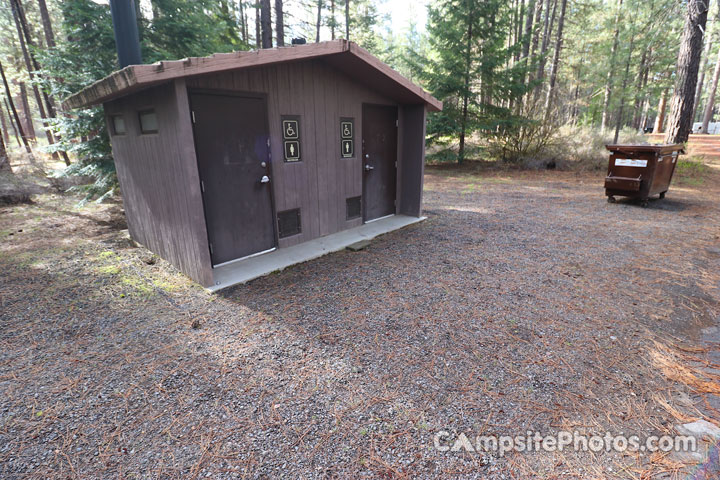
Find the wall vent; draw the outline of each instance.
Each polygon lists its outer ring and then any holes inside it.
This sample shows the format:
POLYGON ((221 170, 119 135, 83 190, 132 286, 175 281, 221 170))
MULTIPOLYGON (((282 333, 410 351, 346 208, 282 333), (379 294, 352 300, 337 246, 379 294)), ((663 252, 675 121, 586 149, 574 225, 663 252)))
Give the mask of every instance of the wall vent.
POLYGON ((361 197, 360 196, 356 197, 346 198, 346 216, 347 220, 349 220, 361 217, 361 197))
POLYGON ((278 218, 278 231, 280 239, 301 233, 301 223, 300 208, 296 209, 288 210, 282 212, 278 212, 277 216, 278 218))

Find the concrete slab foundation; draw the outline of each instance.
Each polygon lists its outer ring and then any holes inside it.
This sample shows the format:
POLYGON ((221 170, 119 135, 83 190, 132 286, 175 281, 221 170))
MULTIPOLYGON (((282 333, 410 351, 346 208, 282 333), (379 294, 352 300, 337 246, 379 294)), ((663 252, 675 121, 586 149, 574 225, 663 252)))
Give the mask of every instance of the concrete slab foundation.
POLYGON ((207 289, 213 292, 260 277, 298 263, 302 263, 345 248, 349 246, 407 226, 424 220, 426 217, 414 217, 402 215, 393 215, 353 228, 290 247, 284 248, 215 268, 213 272, 215 284, 207 289))

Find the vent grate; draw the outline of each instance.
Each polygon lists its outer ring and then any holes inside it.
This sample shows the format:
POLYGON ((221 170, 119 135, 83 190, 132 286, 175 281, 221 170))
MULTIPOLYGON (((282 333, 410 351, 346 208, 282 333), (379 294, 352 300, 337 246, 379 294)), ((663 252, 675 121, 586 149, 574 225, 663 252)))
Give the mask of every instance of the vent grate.
POLYGON ((300 208, 279 212, 277 213, 278 221, 278 231, 280 239, 301 233, 301 225, 300 208))
POLYGON ((360 196, 356 197, 346 198, 346 216, 347 220, 358 218, 361 216, 361 197, 360 196))

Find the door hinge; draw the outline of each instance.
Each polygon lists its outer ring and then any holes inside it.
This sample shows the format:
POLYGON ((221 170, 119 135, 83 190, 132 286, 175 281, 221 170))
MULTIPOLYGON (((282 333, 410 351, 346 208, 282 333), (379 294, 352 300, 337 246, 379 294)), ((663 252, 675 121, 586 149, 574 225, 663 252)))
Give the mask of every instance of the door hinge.
POLYGON ((205 193, 206 190, 205 189, 204 181, 201 180, 201 187, 202 193, 205 193))
POLYGON ((192 123, 195 124, 196 122, 195 112, 193 111, 191 111, 192 123))
POLYGON ((397 118, 395 123, 396 125, 397 128, 399 125, 399 121, 397 118))
POLYGON ((213 246, 212 243, 209 243, 209 248, 211 255, 214 254, 213 250, 213 246))
POLYGON ((268 148, 270 148, 270 139, 268 138, 266 142, 268 148))

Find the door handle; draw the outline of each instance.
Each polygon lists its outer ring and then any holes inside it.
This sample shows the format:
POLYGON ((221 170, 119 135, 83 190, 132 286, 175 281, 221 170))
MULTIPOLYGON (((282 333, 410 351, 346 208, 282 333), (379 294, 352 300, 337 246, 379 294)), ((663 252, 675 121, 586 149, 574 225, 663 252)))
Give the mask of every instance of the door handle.
POLYGON ((374 167, 367 164, 366 164, 364 168, 366 170, 364 171, 369 171, 374 170, 374 167))
POLYGON ((265 175, 261 178, 260 183, 265 184, 270 182, 269 176, 265 175))

